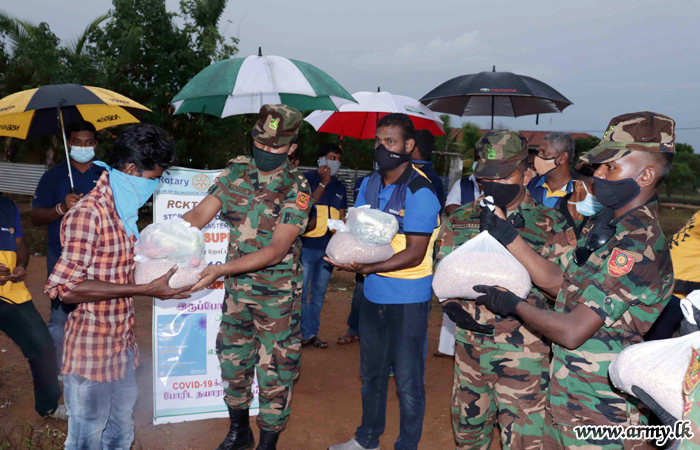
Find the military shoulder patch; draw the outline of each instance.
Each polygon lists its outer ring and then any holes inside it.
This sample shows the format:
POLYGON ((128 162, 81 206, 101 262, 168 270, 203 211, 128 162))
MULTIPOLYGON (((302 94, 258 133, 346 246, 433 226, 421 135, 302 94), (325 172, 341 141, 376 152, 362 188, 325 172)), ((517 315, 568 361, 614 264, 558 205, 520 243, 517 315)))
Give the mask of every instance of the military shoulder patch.
POLYGON ((692 353, 691 358, 683 383, 683 391, 685 403, 684 408, 684 418, 692 407, 692 400, 689 398, 697 386, 700 382, 700 352, 692 346, 691 349, 692 353))
POLYGON ((575 232, 573 228, 569 227, 565 232, 567 240, 571 246, 576 246, 577 242, 575 232))
POLYGON ((630 253, 615 247, 609 256, 607 265, 608 273, 613 277, 620 277, 630 272, 636 260, 634 256, 630 253))
POLYGON ((304 210, 308 208, 310 202, 311 196, 308 194, 302 192, 298 192, 296 200, 296 205, 299 209, 304 210))

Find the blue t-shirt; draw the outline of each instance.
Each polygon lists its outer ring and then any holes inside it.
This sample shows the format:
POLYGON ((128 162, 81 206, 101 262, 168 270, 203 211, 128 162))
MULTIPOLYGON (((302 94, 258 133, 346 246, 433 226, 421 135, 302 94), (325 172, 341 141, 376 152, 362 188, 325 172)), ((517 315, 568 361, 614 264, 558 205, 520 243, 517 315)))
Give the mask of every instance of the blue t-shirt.
POLYGON ((567 194, 573 192, 574 184, 573 180, 570 180, 566 186, 562 189, 554 192, 550 192, 549 188, 545 185, 547 176, 543 175, 535 178, 530 181, 527 187, 532 197, 535 201, 548 207, 556 209, 567 194))
POLYGON ((16 239, 20 238, 24 235, 21 226, 20 213, 14 202, 0 193, 0 252, 16 252, 16 239))
MULTIPOLYGON (((401 279, 371 274, 365 277, 364 294, 369 301, 380 304, 407 304, 428 301, 432 296, 432 275, 416 279, 401 279)), ((419 188, 414 190, 409 186, 406 191, 403 221, 403 230, 405 235, 419 235, 430 236, 438 226, 441 206, 431 186, 418 180, 419 188)), ((397 185, 393 184, 383 187, 379 195, 380 209, 383 210, 397 185)), ((365 193, 369 177, 363 180, 355 202, 356 207, 368 204, 365 197, 365 193)))
MULTIPOLYGON (((34 198, 32 202, 32 207, 41 208, 52 208, 64 201, 66 196, 71 193, 70 183, 66 161, 56 166, 44 173, 37 187, 34 198)), ((94 188, 104 169, 93 164, 85 173, 82 173, 72 165, 71 169, 74 183, 77 194, 87 194, 94 188)), ((53 222, 48 225, 48 247, 56 251, 60 252, 61 248, 60 239, 60 229, 62 218, 58 218, 53 222)))
MULTIPOLYGON (((326 187, 319 203, 315 203, 309 216, 309 219, 317 218, 317 226, 327 227, 326 223, 320 223, 318 220, 318 211, 321 209, 326 216, 326 218, 330 218, 329 213, 329 209, 333 209, 338 212, 341 210, 347 210, 348 206, 347 201, 347 193, 346 186, 336 177, 332 177, 331 181, 326 187), (318 206, 325 206, 326 208, 318 208, 318 206)), ((331 231, 327 230, 324 236, 318 237, 302 237, 302 244, 303 248, 316 249, 325 250, 332 235, 331 231)), ((312 194, 319 185, 321 180, 318 172, 314 170, 303 173, 309 183, 312 194)))

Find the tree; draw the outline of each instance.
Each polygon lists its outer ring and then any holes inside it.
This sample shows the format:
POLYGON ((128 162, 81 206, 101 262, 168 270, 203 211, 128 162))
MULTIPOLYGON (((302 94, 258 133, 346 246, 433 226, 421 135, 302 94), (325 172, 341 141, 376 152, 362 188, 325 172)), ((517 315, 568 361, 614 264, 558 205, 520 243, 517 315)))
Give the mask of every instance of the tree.
POLYGON ((575 148, 575 158, 574 165, 579 162, 580 155, 584 153, 589 151, 594 148, 599 144, 601 139, 594 136, 590 136, 583 138, 578 138, 574 140, 575 148))
POLYGON ((174 21, 176 14, 166 10, 165 0, 114 0, 108 23, 94 31, 90 51, 98 65, 99 85, 124 94, 152 109, 145 120, 166 129, 175 140, 180 164, 197 168, 225 166, 227 160, 238 154, 250 154, 250 130, 253 125, 252 119, 240 117, 221 119, 204 115, 172 115, 171 100, 182 87, 199 72, 213 62, 237 54, 236 39, 226 41, 216 28, 226 4, 226 0, 185 0, 180 3, 180 17, 185 23, 179 28, 174 21))

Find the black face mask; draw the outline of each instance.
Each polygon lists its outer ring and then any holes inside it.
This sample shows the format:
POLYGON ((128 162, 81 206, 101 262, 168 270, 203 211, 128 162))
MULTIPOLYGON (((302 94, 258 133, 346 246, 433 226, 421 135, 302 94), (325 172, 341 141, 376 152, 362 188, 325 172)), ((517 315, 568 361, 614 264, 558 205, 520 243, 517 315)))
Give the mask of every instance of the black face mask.
POLYGON ((388 151, 384 145, 380 144, 375 150, 374 154, 374 158, 380 169, 387 170, 392 170, 404 163, 411 160, 411 154, 399 154, 388 151))
POLYGON ((513 202, 520 193, 522 186, 519 184, 506 184, 483 180, 482 185, 483 191, 485 196, 492 196, 494 200, 495 205, 501 208, 505 213, 507 210, 507 206, 513 202))
POLYGON ((254 145, 253 150, 254 159, 257 167, 260 171, 267 172, 273 171, 282 165, 287 159, 287 153, 277 154, 266 151, 254 145))
POLYGON ((604 206, 616 210, 622 208, 638 196, 642 189, 635 180, 642 174, 640 173, 637 177, 614 181, 607 180, 595 177, 593 179, 594 190, 596 199, 604 206))

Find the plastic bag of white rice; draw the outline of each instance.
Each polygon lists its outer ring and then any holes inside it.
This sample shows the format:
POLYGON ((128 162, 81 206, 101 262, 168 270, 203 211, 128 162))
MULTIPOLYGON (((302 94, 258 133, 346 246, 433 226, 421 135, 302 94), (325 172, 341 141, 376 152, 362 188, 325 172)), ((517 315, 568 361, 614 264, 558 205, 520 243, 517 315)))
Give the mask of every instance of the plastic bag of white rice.
POLYGON ((524 298, 529 294, 531 286, 531 280, 527 271, 517 259, 501 244, 485 230, 463 244, 440 261, 434 274, 432 286, 436 296, 441 299, 457 298, 464 299, 473 299, 483 294, 477 293, 472 288, 477 285, 499 286, 509 290, 519 297, 524 298))
POLYGON ((643 390, 671 415, 680 420, 683 415, 684 402, 683 397, 683 383, 692 355, 692 347, 700 350, 700 330, 682 337, 645 342, 629 346, 622 351, 610 365, 608 370, 610 378, 614 386, 628 394, 633 395, 632 386, 636 386, 643 390))

